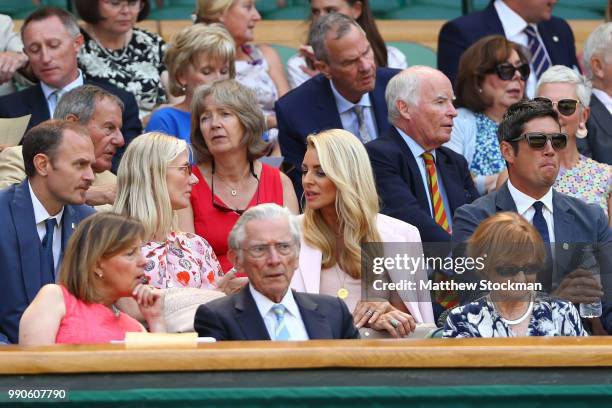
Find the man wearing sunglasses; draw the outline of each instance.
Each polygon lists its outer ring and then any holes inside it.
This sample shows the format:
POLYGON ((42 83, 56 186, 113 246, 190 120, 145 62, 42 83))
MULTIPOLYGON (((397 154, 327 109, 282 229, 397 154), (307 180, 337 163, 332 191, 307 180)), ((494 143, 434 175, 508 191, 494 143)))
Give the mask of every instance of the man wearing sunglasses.
POLYGON ((507 163, 509 180, 496 191, 458 209, 453 220, 453 243, 466 243, 480 222, 492 215, 504 211, 517 212, 529 221, 538 231, 546 244, 555 244, 549 253, 550 272, 539 277, 544 290, 575 303, 590 303, 611 294, 608 289, 612 264, 612 231, 608 225, 608 220, 601 208, 557 192, 552 188, 559 169, 559 153, 567 144, 567 135, 560 132, 558 116, 549 101, 534 100, 519 102, 511 106, 505 114, 498 131, 501 152, 507 163), (602 286, 583 270, 576 270, 584 243, 599 249, 602 286), (578 281, 582 288, 577 290, 578 281))
POLYGON ((497 34, 503 35, 509 40, 522 45, 532 53, 531 73, 526 85, 526 94, 531 97, 534 95, 535 87, 539 75, 552 65, 565 65, 571 68, 578 67, 573 32, 565 20, 552 16, 552 9, 558 0, 492 0, 484 10, 454 19, 446 23, 440 30, 438 42, 438 68, 443 72, 455 83, 459 59, 467 48, 484 36, 497 34))

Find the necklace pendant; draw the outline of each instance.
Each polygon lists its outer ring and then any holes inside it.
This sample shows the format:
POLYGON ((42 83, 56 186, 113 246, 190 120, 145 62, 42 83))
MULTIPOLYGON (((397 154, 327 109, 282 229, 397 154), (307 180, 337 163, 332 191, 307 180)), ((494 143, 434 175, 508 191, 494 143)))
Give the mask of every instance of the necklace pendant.
POLYGON ((234 196, 238 195, 237 194, 237 190, 233 189, 231 191, 231 195, 234 196))
POLYGON ((338 289, 337 294, 338 297, 343 300, 347 298, 349 294, 349 292, 346 288, 342 287, 343 288, 338 289))

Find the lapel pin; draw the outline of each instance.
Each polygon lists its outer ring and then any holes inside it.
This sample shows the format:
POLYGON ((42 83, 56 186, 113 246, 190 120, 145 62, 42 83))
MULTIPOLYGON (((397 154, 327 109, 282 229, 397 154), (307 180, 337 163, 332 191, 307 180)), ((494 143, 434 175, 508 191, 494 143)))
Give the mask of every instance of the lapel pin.
POLYGON ((569 244, 567 243, 563 243, 562 247, 563 247, 564 250, 568 250, 569 248, 569 244))
POLYGON ((75 229, 75 224, 73 223, 71 223, 71 228, 74 229, 75 229))
POLYGON ((559 42, 559 37, 555 35, 555 36, 552 37, 552 39, 555 43, 559 42))

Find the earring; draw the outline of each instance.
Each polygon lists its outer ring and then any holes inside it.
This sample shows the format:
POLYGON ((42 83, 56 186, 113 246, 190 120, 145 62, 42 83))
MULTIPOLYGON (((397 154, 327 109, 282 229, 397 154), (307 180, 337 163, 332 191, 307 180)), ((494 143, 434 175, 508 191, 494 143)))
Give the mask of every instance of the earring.
POLYGON ((481 93, 483 92, 482 88, 478 88, 478 92, 481 93))
POLYGON ((184 93, 186 91, 186 87, 183 85, 181 85, 181 91, 184 93))
POLYGON ((101 279, 103 279, 103 274, 101 273, 96 273, 97 276, 101 279))
POLYGON ((588 131, 585 124, 581 122, 576 132, 576 137, 580 139, 583 139, 587 137, 588 131))

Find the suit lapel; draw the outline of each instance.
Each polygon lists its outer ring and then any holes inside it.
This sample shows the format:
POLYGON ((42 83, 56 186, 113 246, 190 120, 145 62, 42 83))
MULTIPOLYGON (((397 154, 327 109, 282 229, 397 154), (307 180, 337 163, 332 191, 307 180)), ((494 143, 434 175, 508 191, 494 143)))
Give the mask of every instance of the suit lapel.
POLYGON ((491 35, 496 34, 505 36, 502 23, 493 4, 495 2, 491 1, 489 5, 482 11, 486 17, 486 18, 482 20, 486 28, 486 35, 491 35))
POLYGON ((300 311, 303 322, 309 337, 309 339, 332 339, 334 338, 332 330, 327 319, 317 310, 318 306, 308 295, 293 291, 293 295, 300 311))
POLYGON ((321 111, 319 117, 320 122, 318 127, 322 130, 329 129, 342 129, 343 127, 338 110, 333 92, 331 88, 330 80, 325 77, 322 74, 319 79, 324 93, 318 97, 318 107, 321 111))
POLYGON ((386 101, 385 102, 384 95, 386 86, 381 81, 379 72, 377 72, 376 81, 375 87, 373 91, 369 93, 372 108, 374 113, 377 129, 377 133, 379 136, 385 134, 389 126, 386 101))
POLYGON ((606 108, 600 100, 594 95, 593 94, 590 105, 591 109, 591 114, 588 119, 597 122, 598 126, 609 131, 612 131, 612 115, 606 108))
POLYGON ((30 120, 29 127, 33 126, 49 119, 50 119, 50 114, 46 99, 45 98, 40 83, 32 87, 32 92, 28 93, 27 103, 30 109, 31 115, 32 115, 30 120))
POLYGON ((27 179, 15 187, 14 197, 10 205, 15 227, 18 232, 17 236, 19 251, 19 255, 21 262, 21 272, 25 289, 29 302, 33 301, 41 286, 41 246, 34 218, 34 212, 27 179))
POLYGON ((74 221, 75 217, 75 211, 73 207, 69 205, 64 205, 64 212, 62 218, 62 237, 61 235, 62 244, 60 254, 60 264, 63 259, 65 248, 66 250, 68 241, 72 234, 75 227, 74 221))
POLYGON ((441 149, 436 149, 436 165, 438 174, 442 181, 444 190, 445 190, 448 201, 451 208, 447 210, 447 216, 452 218, 455 209, 466 203, 464 188, 463 190, 463 183, 457 175, 455 166, 453 166, 445 152, 441 149))
POLYGON ((236 320, 242 331, 246 340, 270 340, 270 337, 256 304, 247 285, 236 295, 235 305, 236 313, 236 320))
POLYGON ((573 230, 572 226, 574 218, 565 202, 561 198, 558 192, 553 189, 553 212, 555 243, 552 249, 554 252, 555 266, 553 270, 553 284, 560 281, 565 274, 566 270, 570 265, 573 251, 567 250, 574 247, 564 240, 573 238, 573 230))
POLYGON ((495 199, 497 211, 495 212, 506 211, 517 212, 516 205, 512 197, 508 188, 507 181, 499 189, 496 195, 495 199))

